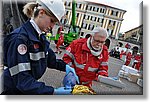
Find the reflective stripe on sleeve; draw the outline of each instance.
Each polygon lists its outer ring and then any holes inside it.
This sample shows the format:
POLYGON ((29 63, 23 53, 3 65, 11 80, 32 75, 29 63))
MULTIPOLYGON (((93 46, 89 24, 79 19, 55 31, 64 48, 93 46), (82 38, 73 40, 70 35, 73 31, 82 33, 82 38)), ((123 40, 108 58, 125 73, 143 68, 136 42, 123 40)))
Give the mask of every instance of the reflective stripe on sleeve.
MULTIPOLYGON (((72 58, 76 67, 82 69, 84 69, 85 66, 82 64, 77 63, 77 62, 73 54, 67 51, 66 50, 66 54, 72 58)), ((94 68, 90 67, 89 66, 88 71, 95 72, 99 69, 98 68, 94 68)))
POLYGON ((81 64, 78 64, 76 61, 74 56, 71 52, 67 51, 66 51, 65 55, 66 53, 71 59, 72 57, 72 59, 74 62, 75 66, 81 69, 84 69, 85 66, 81 64))
POLYGON ((74 55, 68 51, 66 49, 66 53, 64 54, 67 54, 70 58, 74 59, 74 55))
POLYGON ((30 59, 35 61, 41 59, 41 58, 45 58, 45 53, 43 52, 40 52, 36 53, 29 53, 30 55, 30 59))
MULTIPOLYGON (((84 69, 85 65, 77 63, 77 62, 74 56, 71 52, 67 51, 66 50, 66 54, 71 58, 73 59, 71 60, 73 60, 76 67, 82 69, 84 69)), ((98 68, 94 68, 90 67, 89 66, 88 71, 95 72, 99 69, 98 68)), ((68 63, 69 65, 73 63, 68 63)))
POLYGON ((84 69, 85 66, 81 64, 78 64, 74 58, 74 60, 75 66, 81 69, 84 69))
POLYGON ((108 62, 102 62, 101 65, 103 66, 107 66, 108 64, 108 62))
POLYGON ((103 72, 107 72, 105 70, 102 70, 98 71, 98 73, 103 72))
POLYGON ((88 71, 95 72, 99 69, 98 68, 94 68, 90 67, 89 66, 88 71))
POLYGON ((19 63, 19 64, 13 67, 9 68, 9 69, 11 76, 18 74, 20 72, 31 70, 30 65, 30 63, 19 63))

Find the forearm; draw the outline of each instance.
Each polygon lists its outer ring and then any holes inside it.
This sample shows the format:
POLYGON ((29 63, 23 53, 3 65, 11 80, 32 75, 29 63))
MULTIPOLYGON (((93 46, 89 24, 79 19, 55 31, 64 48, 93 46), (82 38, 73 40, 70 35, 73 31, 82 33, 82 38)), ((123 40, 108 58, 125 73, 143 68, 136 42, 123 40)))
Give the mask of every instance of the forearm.
POLYGON ((54 90, 54 88, 50 86, 46 86, 43 82, 39 82, 33 78, 30 74, 27 73, 29 72, 23 72, 19 74, 14 77, 13 76, 13 80, 17 83, 16 88, 22 92, 24 94, 32 94, 30 95, 41 94, 41 95, 48 94, 46 95, 50 94, 53 94, 54 90))

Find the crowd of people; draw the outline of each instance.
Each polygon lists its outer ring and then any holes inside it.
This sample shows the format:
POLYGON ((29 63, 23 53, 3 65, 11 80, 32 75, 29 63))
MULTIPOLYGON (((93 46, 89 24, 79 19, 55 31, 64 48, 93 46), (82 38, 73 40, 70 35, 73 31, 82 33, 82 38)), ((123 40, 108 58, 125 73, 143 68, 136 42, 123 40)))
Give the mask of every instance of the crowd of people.
POLYGON ((132 51, 128 49, 125 51, 122 50, 120 54, 120 59, 121 59, 125 62, 124 65, 128 66, 132 66, 130 67, 137 69, 139 71, 140 71, 142 60, 142 55, 141 54, 136 52, 136 53, 133 54, 133 51, 132 51))

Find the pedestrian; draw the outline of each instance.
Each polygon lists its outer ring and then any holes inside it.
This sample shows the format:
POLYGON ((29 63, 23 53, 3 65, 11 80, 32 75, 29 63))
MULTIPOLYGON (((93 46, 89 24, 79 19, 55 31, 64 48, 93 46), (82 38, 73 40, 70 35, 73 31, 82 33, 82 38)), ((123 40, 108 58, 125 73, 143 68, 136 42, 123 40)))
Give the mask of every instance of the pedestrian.
POLYGON ((62 51, 61 51, 59 47, 62 45, 63 45, 64 41, 64 36, 63 27, 61 25, 58 30, 57 34, 59 34, 59 38, 57 43, 56 46, 56 53, 61 54, 62 51))
POLYGON ((121 60, 124 53, 124 50, 121 50, 120 57, 121 60))
POLYGON ((129 51, 126 56, 126 60, 125 65, 128 66, 130 64, 132 56, 131 52, 129 51))
POLYGON ((80 84, 91 87, 92 85, 92 81, 98 78, 98 75, 106 76, 107 78, 108 74, 108 57, 109 59, 108 51, 107 47, 103 44, 105 44, 105 40, 107 39, 108 35, 107 31, 103 28, 101 27, 97 27, 92 30, 91 35, 88 39, 86 38, 79 39, 75 40, 66 48, 66 52, 63 57, 63 60, 68 64, 75 69, 76 73, 79 78, 79 80, 80 84))
POLYGON ((134 68, 138 70, 139 71, 140 70, 141 62, 141 57, 140 53, 137 53, 134 57, 134 62, 132 66, 134 68))
MULTIPOLYGON (((4 88, 2 94, 32 94, 30 95, 37 94, 70 94, 71 90, 72 89, 65 89, 64 87, 56 88, 56 89, 51 86, 46 86, 44 82, 39 82, 38 79, 42 77, 47 67, 49 68, 53 68, 61 71, 72 72, 76 75, 74 69, 70 67, 64 62, 61 60, 56 60, 56 57, 54 52, 49 47, 49 43, 46 39, 45 35, 42 34, 43 31, 46 32, 50 29, 51 31, 56 22, 60 21, 61 17, 64 15, 65 11, 64 3, 60 0, 38 0, 38 1, 25 4, 23 12, 29 17, 29 20, 26 22, 20 27, 16 29, 5 38, 4 43, 4 65, 5 67, 3 75, 4 79, 4 88)), ((76 76, 77 81, 78 81, 78 77, 76 76)))
POLYGON ((132 46, 128 43, 126 43, 125 48, 130 49, 131 47, 132 46))

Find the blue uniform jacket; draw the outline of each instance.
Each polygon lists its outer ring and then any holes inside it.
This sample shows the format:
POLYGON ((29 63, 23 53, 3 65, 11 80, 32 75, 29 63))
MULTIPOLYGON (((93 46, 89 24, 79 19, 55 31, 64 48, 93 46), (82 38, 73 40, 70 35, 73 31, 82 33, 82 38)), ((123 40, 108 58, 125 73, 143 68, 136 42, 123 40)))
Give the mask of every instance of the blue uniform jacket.
POLYGON ((3 94, 53 94, 54 90, 54 88, 50 86, 47 86, 42 82, 37 81, 38 79, 42 77, 42 76, 46 70, 47 66, 49 68, 53 68, 58 70, 65 71, 65 67, 66 63, 65 63, 61 60, 56 59, 55 53, 49 48, 49 43, 44 35, 39 36, 39 35, 33 27, 30 22, 31 21, 28 21, 20 27, 15 30, 4 39, 4 64, 7 68, 5 69, 3 74, 4 76, 4 90, 3 94))

